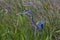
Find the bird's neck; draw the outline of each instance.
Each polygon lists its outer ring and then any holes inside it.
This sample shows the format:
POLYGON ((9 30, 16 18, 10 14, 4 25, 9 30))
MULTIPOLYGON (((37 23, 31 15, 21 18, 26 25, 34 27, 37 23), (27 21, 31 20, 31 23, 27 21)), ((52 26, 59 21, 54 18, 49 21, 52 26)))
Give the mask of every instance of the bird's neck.
POLYGON ((34 20, 33 14, 31 14, 32 24, 34 24, 37 28, 38 26, 36 24, 36 22, 34 20))

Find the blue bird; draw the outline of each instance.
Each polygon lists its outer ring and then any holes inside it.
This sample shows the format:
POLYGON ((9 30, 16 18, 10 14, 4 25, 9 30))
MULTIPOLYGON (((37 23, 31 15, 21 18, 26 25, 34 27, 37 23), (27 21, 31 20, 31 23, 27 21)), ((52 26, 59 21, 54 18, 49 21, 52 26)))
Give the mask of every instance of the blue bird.
POLYGON ((39 28, 43 29, 43 27, 44 21, 40 20, 42 21, 38 21, 36 24, 39 28))
POLYGON ((42 21, 39 21, 36 23, 33 18, 33 14, 32 14, 31 10, 27 9, 25 10, 20 14, 30 14, 31 16, 32 23, 37 27, 41 29, 43 29, 43 27, 44 21, 40 20, 42 21))

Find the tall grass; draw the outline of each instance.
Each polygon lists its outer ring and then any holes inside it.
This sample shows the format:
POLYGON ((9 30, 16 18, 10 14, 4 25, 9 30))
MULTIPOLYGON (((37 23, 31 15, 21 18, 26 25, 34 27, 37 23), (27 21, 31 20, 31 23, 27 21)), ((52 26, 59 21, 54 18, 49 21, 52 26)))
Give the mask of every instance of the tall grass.
POLYGON ((44 1, 44 3, 41 0, 40 1, 43 4, 41 5, 39 10, 41 10, 40 14, 39 13, 36 13, 36 9, 32 8, 32 7, 27 7, 30 8, 34 16, 35 21, 39 20, 37 18, 42 16, 42 19, 41 20, 44 20, 46 22, 44 23, 44 27, 42 32, 41 31, 39 31, 39 28, 37 30, 36 34, 35 34, 34 25, 33 24, 31 24, 31 20, 30 17, 28 15, 20 15, 20 13, 22 13, 25 10, 25 7, 21 4, 21 0, 17 0, 16 2, 15 0, 11 0, 11 2, 10 1, 7 1, 8 3, 11 3, 11 6, 9 10, 10 10, 10 12, 8 12, 6 10, 2 8, 2 9, 0 9, 0 40, 60 40, 59 37, 56 37, 60 35, 60 20, 59 17, 57 17, 57 11, 59 11, 54 4, 50 4, 50 2, 46 0, 46 1, 44 1), (50 9, 49 9, 51 5, 52 8, 51 8, 52 9, 52 12, 50 12, 50 9), (19 14, 19 15, 16 15, 16 14, 19 14), (35 14, 37 14, 36 16, 35 14), (41 14, 41 13, 43 13, 41 14), (50 15, 50 14, 52 14, 50 15), (40 16, 40 15, 42 15, 40 16), (15 1, 15 2, 14 1, 15 1), (28 21, 29 20, 29 21, 28 21), (58 34, 59 34, 59 35, 58 34))

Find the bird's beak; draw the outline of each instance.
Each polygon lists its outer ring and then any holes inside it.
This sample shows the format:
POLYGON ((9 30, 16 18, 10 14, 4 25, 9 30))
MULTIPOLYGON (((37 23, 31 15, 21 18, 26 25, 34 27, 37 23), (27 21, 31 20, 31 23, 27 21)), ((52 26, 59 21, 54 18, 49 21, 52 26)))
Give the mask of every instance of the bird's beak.
POLYGON ((19 12, 21 13, 17 13, 16 15, 22 15, 26 13, 21 12, 23 13, 19 12))

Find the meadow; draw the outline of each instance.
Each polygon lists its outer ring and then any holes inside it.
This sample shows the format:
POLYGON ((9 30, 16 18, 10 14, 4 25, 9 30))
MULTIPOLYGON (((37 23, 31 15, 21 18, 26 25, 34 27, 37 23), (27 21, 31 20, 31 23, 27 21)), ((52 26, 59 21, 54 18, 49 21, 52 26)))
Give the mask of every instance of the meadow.
POLYGON ((29 0, 24 0, 26 1, 22 0, 0 0, 0 40, 60 40, 60 7, 57 5, 55 1, 54 2, 49 0, 34 0, 36 1, 32 0, 31 1, 29 0), (25 12, 23 11, 27 9, 28 9, 31 11, 27 13, 31 13, 30 12, 33 14, 33 18, 35 22, 35 23, 39 21, 43 20, 44 24, 43 22, 43 28, 41 31, 41 28, 37 27, 36 29, 36 25, 33 25, 35 24, 31 22, 33 22, 31 18, 31 15, 29 14, 24 14, 25 12))

